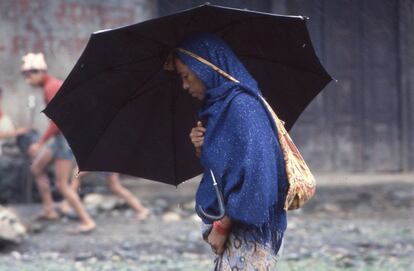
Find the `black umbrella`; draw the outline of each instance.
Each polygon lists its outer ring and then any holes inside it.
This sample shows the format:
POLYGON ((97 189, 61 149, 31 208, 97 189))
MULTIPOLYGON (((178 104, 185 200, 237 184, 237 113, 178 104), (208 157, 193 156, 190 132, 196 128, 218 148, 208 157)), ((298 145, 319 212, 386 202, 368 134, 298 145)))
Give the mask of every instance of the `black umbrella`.
POLYGON ((212 32, 223 38, 227 42, 259 83, 262 92, 289 129, 309 103, 331 79, 320 63, 314 51, 306 26, 306 18, 298 16, 283 16, 207 5, 121 28, 93 33, 82 55, 57 94, 44 111, 59 127, 71 146, 81 171, 113 171, 176 185, 203 172, 188 136, 190 130, 195 124, 196 107, 191 97, 183 91, 177 75, 164 70, 163 66, 171 50, 175 48, 187 37, 199 32, 212 32))

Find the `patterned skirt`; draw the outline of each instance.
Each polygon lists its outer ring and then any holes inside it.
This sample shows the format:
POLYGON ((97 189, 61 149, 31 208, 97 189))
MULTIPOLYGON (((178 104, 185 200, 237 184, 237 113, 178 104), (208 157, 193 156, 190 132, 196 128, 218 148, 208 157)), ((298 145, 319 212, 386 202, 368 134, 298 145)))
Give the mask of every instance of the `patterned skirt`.
POLYGON ((283 248, 283 239, 282 239, 279 251, 276 255, 274 251, 270 246, 268 246, 258 243, 247 236, 249 235, 238 234, 236 235, 231 233, 226 244, 226 248, 223 254, 215 259, 215 271, 275 271, 277 263, 280 259, 283 248))

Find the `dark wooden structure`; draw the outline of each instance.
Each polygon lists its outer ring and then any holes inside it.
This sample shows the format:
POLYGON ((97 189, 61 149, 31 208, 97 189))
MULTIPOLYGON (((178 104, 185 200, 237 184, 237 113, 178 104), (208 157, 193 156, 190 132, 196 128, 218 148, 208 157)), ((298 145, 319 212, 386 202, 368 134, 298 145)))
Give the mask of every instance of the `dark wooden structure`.
MULTIPOLYGON (((314 101, 307 109, 293 129, 292 135, 312 169, 321 171, 368 172, 397 172, 414 170, 414 1, 409 0, 291 0, 235 1, 209 1, 215 4, 283 14, 302 15, 309 16, 308 26, 317 52, 322 62, 338 83, 332 83, 314 101)), ((160 15, 165 15, 179 10, 196 6, 204 3, 204 1, 186 0, 158 0, 160 15)))

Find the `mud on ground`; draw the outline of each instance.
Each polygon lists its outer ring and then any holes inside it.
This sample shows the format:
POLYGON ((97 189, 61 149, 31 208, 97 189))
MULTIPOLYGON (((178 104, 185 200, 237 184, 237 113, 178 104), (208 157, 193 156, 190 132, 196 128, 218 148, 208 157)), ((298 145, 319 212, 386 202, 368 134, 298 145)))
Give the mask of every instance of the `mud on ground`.
MULTIPOLYGON (((12 206, 32 229, 31 235, 19 246, 2 246, 0 256, 0 270, 12 271, 35 270, 122 270, 139 270, 146 271, 181 270, 185 271, 212 270, 213 255, 207 245, 201 240, 199 232, 199 222, 192 211, 192 197, 197 184, 195 180, 177 188, 133 180, 123 181, 152 208, 154 216, 143 222, 138 222, 133 219, 133 213, 127 208, 97 213, 96 217, 99 227, 95 232, 87 235, 67 235, 64 230, 75 225, 77 221, 66 218, 54 223, 33 224, 30 219, 39 209, 38 205, 20 205, 12 206)), ((414 182, 397 176, 385 180, 380 178, 359 176, 351 180, 334 177, 335 181, 330 182, 329 178, 319 184, 317 195, 303 210, 289 212, 289 223, 283 255, 279 270, 376 270, 414 270, 414 182)))

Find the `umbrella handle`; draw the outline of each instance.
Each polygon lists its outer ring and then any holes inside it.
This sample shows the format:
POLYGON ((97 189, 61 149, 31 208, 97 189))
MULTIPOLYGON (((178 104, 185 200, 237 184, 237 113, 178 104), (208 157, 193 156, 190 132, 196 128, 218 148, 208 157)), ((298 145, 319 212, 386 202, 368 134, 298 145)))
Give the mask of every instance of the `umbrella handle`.
POLYGON ((223 196, 217 185, 214 186, 218 201, 219 209, 219 214, 217 215, 213 215, 206 213, 200 205, 198 206, 199 210, 200 213, 206 218, 210 220, 214 221, 222 219, 225 215, 225 211, 224 204, 223 196))

